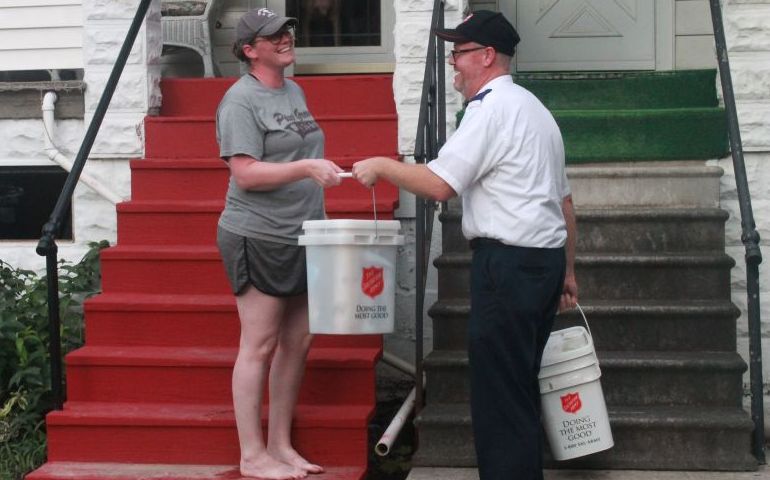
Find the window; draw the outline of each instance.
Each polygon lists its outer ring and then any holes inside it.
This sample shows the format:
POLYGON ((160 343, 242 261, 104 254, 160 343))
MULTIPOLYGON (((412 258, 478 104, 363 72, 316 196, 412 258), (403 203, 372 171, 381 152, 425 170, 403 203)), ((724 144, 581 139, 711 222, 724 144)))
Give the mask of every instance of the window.
MULTIPOLYGON (((15 166, 11 167, 0 167, 0 240, 31 240, 38 239, 41 235, 43 225, 47 222, 52 212, 67 176, 67 172, 58 167, 15 166)), ((69 207, 62 223, 62 230, 56 237, 63 239, 72 239, 72 230, 71 207, 69 207)))
POLYGON ((377 46, 381 46, 382 42, 381 37, 380 0, 286 0, 286 16, 295 17, 299 20, 299 27, 297 33, 297 47, 377 46))

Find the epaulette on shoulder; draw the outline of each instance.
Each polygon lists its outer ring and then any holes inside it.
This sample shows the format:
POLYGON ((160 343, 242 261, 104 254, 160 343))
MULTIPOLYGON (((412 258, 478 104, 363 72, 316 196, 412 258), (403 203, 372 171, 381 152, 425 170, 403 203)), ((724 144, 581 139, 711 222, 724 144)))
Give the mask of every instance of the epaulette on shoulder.
POLYGON ((480 92, 470 99, 468 103, 470 103, 478 100, 479 101, 483 100, 484 97, 492 91, 492 89, 487 89, 481 92, 480 92))

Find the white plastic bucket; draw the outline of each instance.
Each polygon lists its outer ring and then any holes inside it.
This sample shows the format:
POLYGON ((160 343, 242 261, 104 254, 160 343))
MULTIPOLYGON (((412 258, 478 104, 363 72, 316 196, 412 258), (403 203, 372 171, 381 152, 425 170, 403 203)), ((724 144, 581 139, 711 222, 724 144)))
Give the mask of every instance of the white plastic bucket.
POLYGON ((299 237, 299 244, 306 246, 307 264, 309 316, 310 332, 322 334, 372 334, 391 333, 394 328, 396 280, 395 271, 397 247, 404 244, 404 237, 400 233, 400 222, 395 220, 342 220, 316 220, 303 222, 304 235, 299 237))
POLYGON ((605 402, 600 382, 601 375, 591 335, 584 327, 578 326, 552 332, 544 350, 539 375, 543 421, 552 454, 555 460, 567 460, 591 454, 611 448, 614 444, 605 402))

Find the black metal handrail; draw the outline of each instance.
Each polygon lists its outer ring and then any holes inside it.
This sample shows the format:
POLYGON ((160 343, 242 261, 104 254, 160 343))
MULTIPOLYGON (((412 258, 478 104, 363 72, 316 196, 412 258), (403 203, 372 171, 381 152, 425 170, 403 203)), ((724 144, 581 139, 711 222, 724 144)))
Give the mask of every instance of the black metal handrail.
POLYGON ((716 48, 717 59, 727 117, 729 136, 741 217, 742 232, 741 239, 745 249, 745 255, 747 282, 749 340, 749 356, 751 395, 751 415, 754 423, 753 442, 753 454, 760 464, 766 464, 764 447, 763 380, 761 342, 761 321, 759 287, 759 267, 762 257, 759 245, 760 237, 755 224, 746 172, 734 93, 725 38, 720 0, 710 0, 710 5, 716 48))
MULTIPOLYGON (((424 164, 436 158, 446 139, 445 69, 444 42, 437 39, 435 29, 444 27, 444 16, 445 4, 444 0, 435 0, 433 10, 424 77, 414 156, 417 163, 424 164)), ((415 321, 415 412, 419 412, 424 404, 423 379, 423 336, 424 306, 430 248, 435 210, 435 203, 418 196, 416 200, 416 290, 415 321)))
POLYGON ((49 326, 50 342, 49 346, 53 408, 59 411, 62 407, 63 401, 60 327, 59 296, 56 237, 60 232, 65 214, 71 202, 71 198, 94 143, 104 117, 138 33, 152 0, 141 0, 138 7, 104 90, 64 185, 49 220, 42 229, 42 234, 36 249, 37 254, 46 258, 49 326))

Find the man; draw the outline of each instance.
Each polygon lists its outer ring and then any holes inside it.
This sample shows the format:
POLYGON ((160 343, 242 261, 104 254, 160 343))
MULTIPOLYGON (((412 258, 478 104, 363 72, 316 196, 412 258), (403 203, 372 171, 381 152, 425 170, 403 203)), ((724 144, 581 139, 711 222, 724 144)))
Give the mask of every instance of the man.
POLYGON ((481 480, 542 479, 542 432, 540 424, 538 374, 542 353, 558 308, 573 308, 578 299, 574 270, 575 221, 572 201, 564 167, 564 150, 561 135, 552 115, 531 93, 513 83, 509 66, 520 36, 500 12, 477 11, 455 28, 438 30, 435 35, 455 44, 449 60, 455 71, 454 86, 468 102, 462 123, 429 165, 405 164, 379 156, 355 163, 353 176, 369 187, 381 177, 416 194, 441 202, 461 194, 463 207, 462 229, 473 251, 471 271, 471 311, 468 330, 472 421, 481 480))

